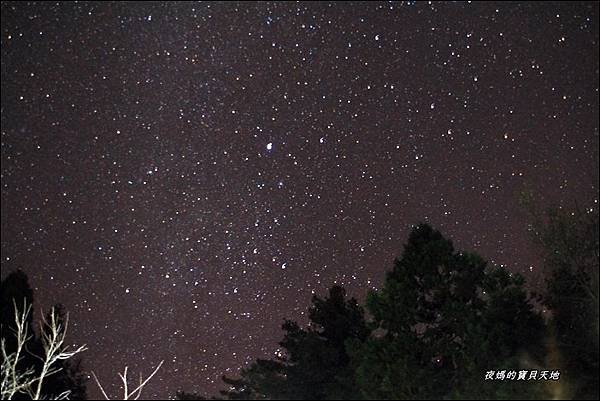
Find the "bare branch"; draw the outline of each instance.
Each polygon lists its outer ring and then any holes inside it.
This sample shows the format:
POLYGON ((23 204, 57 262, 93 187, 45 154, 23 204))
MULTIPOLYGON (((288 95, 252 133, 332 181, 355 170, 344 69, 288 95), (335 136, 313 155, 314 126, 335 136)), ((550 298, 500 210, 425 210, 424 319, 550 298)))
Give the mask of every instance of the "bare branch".
POLYGON ((40 399, 43 381, 47 377, 53 375, 61 370, 51 367, 60 360, 69 359, 78 353, 87 350, 86 346, 81 346, 72 351, 68 351, 68 346, 63 346, 66 336, 68 324, 68 314, 65 318, 64 328, 58 320, 56 312, 53 307, 50 314, 50 322, 42 318, 41 334, 43 347, 45 352, 45 358, 41 373, 37 384, 37 388, 33 398, 37 400, 40 399))
MULTIPOLYGON (((132 399, 136 400, 140 398, 142 390, 145 386, 152 378, 158 371, 164 362, 164 360, 159 363, 151 374, 144 380, 140 372, 139 380, 139 384, 133 391, 129 392, 129 386, 127 377, 128 367, 126 366, 123 373, 118 373, 119 377, 123 383, 124 393, 120 399, 126 400, 130 400, 132 399)), ((92 372, 95 381, 102 393, 106 400, 110 399, 104 390, 100 382, 96 376, 94 372, 92 372)))
MULTIPOLYGON (((141 392, 143 388, 148 382, 158 371, 164 362, 164 360, 159 363, 159 364, 148 378, 145 380, 130 394, 134 395, 137 391, 138 393, 135 398, 135 399, 139 399, 141 392)), ((141 380, 141 375, 140 378, 141 380)))
MULTIPOLYGON (((24 371, 19 372, 16 367, 22 359, 22 353, 32 336, 28 334, 28 326, 27 322, 32 306, 27 304, 26 298, 23 305, 23 311, 19 311, 13 298, 16 327, 13 331, 16 337, 16 351, 8 355, 6 348, 6 341, 2 337, 1 346, 1 352, 3 357, 1 381, 1 393, 2 399, 11 399, 18 393, 26 394, 34 400, 38 400, 45 397, 41 392, 44 379, 61 371, 62 368, 54 366, 58 361, 68 359, 87 349, 84 345, 72 350, 68 350, 68 346, 64 346, 68 324, 68 314, 65 320, 65 325, 61 325, 53 308, 50 315, 50 322, 43 318, 42 320, 40 336, 45 353, 44 357, 35 356, 43 361, 42 371, 37 377, 33 366, 24 371)), ((71 391, 66 391, 56 396, 56 399, 67 399, 71 391)))
POLYGON ((106 400, 109 400, 109 398, 102 386, 100 382, 94 372, 92 371, 91 373, 95 381, 102 393, 106 400))

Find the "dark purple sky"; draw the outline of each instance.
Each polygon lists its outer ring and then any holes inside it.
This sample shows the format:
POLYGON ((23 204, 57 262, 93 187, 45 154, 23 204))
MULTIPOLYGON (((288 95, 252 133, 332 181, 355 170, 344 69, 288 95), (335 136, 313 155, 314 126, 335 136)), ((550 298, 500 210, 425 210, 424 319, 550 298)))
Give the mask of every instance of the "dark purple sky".
MULTIPOLYGON (((549 204, 598 208, 599 69, 598 3, 541 4, 447 3, 27 3, 3 2, 1 12, 1 194, 2 276, 21 266, 30 277, 39 309, 60 301, 71 314, 70 340, 90 347, 84 355, 85 368, 96 371, 112 394, 118 394, 116 373, 129 364, 131 374, 148 373, 163 358, 166 363, 145 392, 145 397, 168 397, 178 389, 214 393, 221 385, 219 377, 276 351, 283 317, 303 320, 312 292, 322 293, 336 281, 358 297, 379 286, 406 238, 412 223, 428 221, 453 240, 458 249, 471 250, 528 277, 533 288, 539 280, 539 261, 527 235, 527 217, 518 204, 518 193, 527 187, 537 192, 541 209, 549 204)), ((91 383, 89 394, 97 398, 99 393, 91 383)))

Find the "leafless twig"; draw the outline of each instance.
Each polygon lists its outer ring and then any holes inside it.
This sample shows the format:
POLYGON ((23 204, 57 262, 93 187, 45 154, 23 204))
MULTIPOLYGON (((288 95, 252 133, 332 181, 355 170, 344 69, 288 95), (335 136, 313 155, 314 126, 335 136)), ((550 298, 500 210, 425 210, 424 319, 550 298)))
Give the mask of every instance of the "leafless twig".
MULTIPOLYGON (((68 346, 64 346, 68 325, 68 315, 65 319, 64 327, 60 322, 55 311, 52 307, 49 323, 44 318, 41 330, 41 337, 44 350, 44 357, 39 357, 43 362, 42 370, 38 377, 33 367, 20 372, 17 366, 22 359, 22 354, 27 342, 32 338, 28 331, 27 321, 31 310, 31 305, 27 305, 26 299, 23 305, 23 311, 19 311, 15 301, 13 300, 16 327, 13 331, 16 337, 16 351, 8 354, 6 347, 6 340, 2 337, 0 346, 3 359, 1 379, 1 398, 10 400, 18 393, 24 393, 36 401, 48 396, 41 393, 44 379, 62 370, 54 365, 59 361, 71 358, 77 354, 86 350, 85 345, 73 350, 68 350, 68 346)), ((58 395, 55 399, 67 399, 70 393, 66 391, 58 395)))
MULTIPOLYGON (((164 362, 164 360, 159 363, 151 374, 144 380, 140 373, 139 380, 139 384, 135 389, 130 392, 129 389, 128 379, 127 377, 128 367, 126 366, 123 373, 117 373, 123 383, 124 395, 119 399, 128 400, 136 400, 140 398, 142 391, 144 387, 149 381, 158 371, 164 362)), ((106 400, 110 400, 109 396, 108 396, 94 372, 92 372, 92 375, 101 392, 106 400)))

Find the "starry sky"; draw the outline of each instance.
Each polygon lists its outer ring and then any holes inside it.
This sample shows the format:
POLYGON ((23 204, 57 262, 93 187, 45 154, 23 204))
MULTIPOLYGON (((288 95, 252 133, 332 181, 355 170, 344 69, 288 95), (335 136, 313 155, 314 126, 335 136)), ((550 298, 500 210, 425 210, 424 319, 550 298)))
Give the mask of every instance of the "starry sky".
MULTIPOLYGON (((304 322, 311 295, 339 282, 358 298, 380 285, 395 256, 399 256, 412 224, 428 221, 454 241, 458 249, 477 251, 489 260, 525 275, 531 288, 541 282, 539 259, 527 233, 527 216, 518 203, 518 193, 527 188, 536 192, 540 208, 552 205, 598 208, 599 65, 598 3, 441 3, 433 2, 179 3, 59 3, 1 2, 1 277, 20 266, 29 276, 39 310, 61 302, 71 314, 70 340, 90 347, 83 356, 85 368, 96 372, 110 394, 119 394, 117 373, 127 364, 132 374, 149 373, 162 359, 166 362, 143 394, 150 398, 173 396, 177 389, 213 394, 221 387, 220 375, 232 375, 256 358, 275 355, 284 317, 304 322)), ((89 395, 100 396, 90 382, 89 395)))

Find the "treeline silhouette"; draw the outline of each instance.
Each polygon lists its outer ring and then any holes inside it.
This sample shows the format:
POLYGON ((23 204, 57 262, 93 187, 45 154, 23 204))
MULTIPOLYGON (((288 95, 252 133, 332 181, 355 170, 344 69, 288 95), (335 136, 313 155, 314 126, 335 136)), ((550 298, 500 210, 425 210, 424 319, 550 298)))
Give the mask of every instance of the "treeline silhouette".
MULTIPOLYGON (((209 399, 468 399, 558 398, 598 399, 598 315, 599 220, 597 211, 590 210, 573 212, 557 209, 541 216, 534 216, 530 229, 543 258, 546 287, 538 294, 527 294, 524 277, 488 263, 476 253, 457 251, 450 240, 427 224, 414 225, 401 256, 397 258, 379 290, 368 292, 364 308, 340 286, 332 286, 324 299, 314 295, 308 313, 309 323, 305 328, 290 319, 283 322, 282 355, 273 359, 258 359, 236 377, 222 377, 226 389, 209 399)), ((1 318, 4 347, 8 356, 15 351, 15 311, 33 303, 33 292, 24 273, 19 269, 7 275, 1 284, 1 318)), ((53 398, 68 391, 71 399, 86 399, 86 382, 79 358, 60 361, 60 371, 43 382, 43 398, 53 398)), ((36 374, 41 368, 42 343, 39 334, 34 332, 17 370, 33 369, 36 374)), ((200 395, 181 391, 174 396, 181 400, 207 399, 200 395)), ((17 393, 12 399, 28 399, 25 393, 17 393)), ((26 323, 31 327, 33 313, 26 323)))
MULTIPOLYGON (((303 328, 293 321, 286 320, 283 325, 284 336, 279 344, 284 351, 283 356, 272 359, 259 359, 241 371, 238 378, 222 377, 227 389, 209 399, 521 399, 556 398, 598 399, 598 213, 590 211, 571 213, 559 209, 535 220, 531 227, 535 240, 541 247, 546 273, 546 290, 539 294, 528 295, 523 277, 487 263, 475 253, 455 251, 451 241, 427 224, 415 225, 401 255, 387 274, 382 289, 368 293, 364 311, 354 298, 348 299, 342 286, 333 286, 324 300, 314 295, 309 312, 310 324, 303 328)), ((175 396, 181 400, 207 399, 197 394, 180 391, 175 396)))

